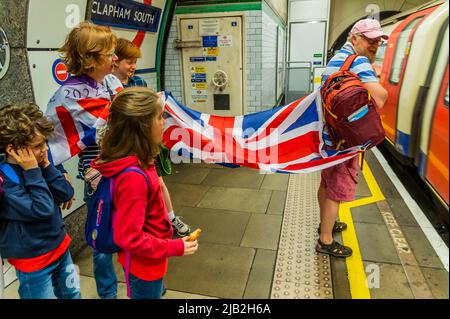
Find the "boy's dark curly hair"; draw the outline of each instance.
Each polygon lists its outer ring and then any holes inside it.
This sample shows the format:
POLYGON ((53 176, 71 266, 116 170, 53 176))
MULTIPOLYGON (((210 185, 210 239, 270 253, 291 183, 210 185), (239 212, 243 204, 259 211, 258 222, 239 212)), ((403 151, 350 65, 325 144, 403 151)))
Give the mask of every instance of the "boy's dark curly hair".
POLYGON ((7 105, 0 108, 0 149, 5 148, 11 143, 15 149, 28 146, 31 140, 35 137, 38 132, 46 138, 54 132, 54 126, 50 120, 45 117, 43 113, 36 104, 28 103, 29 104, 17 105, 7 105))

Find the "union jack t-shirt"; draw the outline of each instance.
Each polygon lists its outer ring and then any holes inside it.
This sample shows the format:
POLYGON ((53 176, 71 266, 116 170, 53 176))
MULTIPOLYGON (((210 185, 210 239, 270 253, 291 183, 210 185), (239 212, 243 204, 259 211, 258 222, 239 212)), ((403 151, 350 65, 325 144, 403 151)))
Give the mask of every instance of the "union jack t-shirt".
POLYGON ((96 128, 100 127, 105 125, 109 112, 109 107, 112 97, 124 88, 118 78, 111 74, 105 77, 103 83, 98 83, 87 75, 73 76, 61 86, 50 100, 46 110, 46 115, 55 124, 55 134, 48 138, 49 153, 49 157, 56 166, 78 154, 82 151, 91 146, 96 146, 96 128))

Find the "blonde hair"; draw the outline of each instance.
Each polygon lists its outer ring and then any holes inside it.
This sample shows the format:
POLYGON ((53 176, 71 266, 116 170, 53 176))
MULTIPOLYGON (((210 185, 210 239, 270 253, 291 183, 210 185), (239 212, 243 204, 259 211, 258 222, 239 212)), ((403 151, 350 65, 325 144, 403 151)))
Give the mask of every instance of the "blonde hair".
POLYGON ((120 61, 124 59, 128 59, 141 58, 141 52, 140 48, 133 43, 133 42, 123 38, 119 38, 117 41, 116 50, 116 54, 118 57, 119 61, 120 61))
POLYGON ((109 27, 95 25, 89 22, 85 21, 80 23, 80 25, 71 30, 71 31, 66 38, 64 45, 58 50, 61 53, 63 62, 65 63, 69 72, 76 75, 86 74, 94 71, 96 66, 102 64, 103 56, 115 49, 117 40, 116 37, 109 27))
POLYGON ((131 87, 125 89, 118 93, 112 102, 105 132, 101 145, 100 159, 103 163, 113 161, 127 156, 134 155, 138 157, 141 166, 146 170, 160 151, 159 141, 155 141, 152 133, 154 128, 156 118, 162 107, 162 99, 152 90, 145 87, 131 87))
POLYGON ((12 143, 14 149, 20 148, 28 146, 35 136, 39 133, 46 138, 54 132, 54 126, 50 120, 45 117, 43 113, 36 104, 28 103, 29 104, 15 105, 7 105, 1 108, 0 109, 0 147, 5 148, 12 143))

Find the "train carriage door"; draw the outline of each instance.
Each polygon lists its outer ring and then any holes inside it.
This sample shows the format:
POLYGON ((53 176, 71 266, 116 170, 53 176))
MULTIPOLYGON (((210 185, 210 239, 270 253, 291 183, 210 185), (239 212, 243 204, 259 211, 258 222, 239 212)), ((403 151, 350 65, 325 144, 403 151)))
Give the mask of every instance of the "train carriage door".
POLYGON ((425 17, 428 14, 434 10, 434 7, 411 15, 407 18, 392 32, 386 48, 386 63, 384 63, 381 79, 381 84, 388 92, 388 98, 384 106, 380 112, 387 138, 394 144, 396 140, 396 131, 398 104, 400 92, 407 63, 409 52, 414 34, 418 27, 425 17))
POLYGON ((205 113, 223 116, 237 116, 243 114, 243 77, 242 16, 234 16, 206 17, 202 18, 198 17, 192 18, 180 18, 179 22, 181 39, 177 46, 182 49, 182 58, 184 86, 184 101, 187 106, 205 113))
POLYGON ((449 205, 449 85, 449 67, 447 62, 447 67, 446 71, 435 106, 435 110, 432 119, 430 133, 430 140, 425 172, 425 178, 439 194, 444 201, 449 205))
MULTIPOLYGON (((392 46, 392 42, 390 40, 388 43, 384 42, 381 44, 377 52, 376 58, 374 64, 373 62, 373 67, 375 71, 376 75, 380 80, 380 83, 384 83, 384 79, 386 75, 383 71, 383 65, 386 65, 387 63, 391 63, 393 62, 389 60, 389 56, 386 55, 386 53, 388 45, 392 46)), ((382 27, 383 32, 391 36, 393 32, 398 26, 401 22, 402 21, 387 25, 382 27)))

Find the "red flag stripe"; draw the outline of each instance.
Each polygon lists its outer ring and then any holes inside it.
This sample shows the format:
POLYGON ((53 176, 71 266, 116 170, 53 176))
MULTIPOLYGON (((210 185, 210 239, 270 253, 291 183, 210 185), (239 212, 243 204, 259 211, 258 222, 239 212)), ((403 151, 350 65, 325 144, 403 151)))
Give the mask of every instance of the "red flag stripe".
POLYGON ((255 140, 263 138, 270 135, 271 134, 271 130, 276 129, 279 127, 282 122, 286 120, 286 119, 291 113, 301 102, 301 100, 294 102, 283 110, 265 129, 264 131, 259 134, 259 135, 252 138, 249 138, 247 142, 248 143, 255 141, 255 140))
POLYGON ((55 109, 60 122, 66 136, 67 142, 69 146, 71 157, 77 154, 82 150, 78 146, 79 137, 77 129, 71 115, 71 113, 62 106, 60 106, 55 109))
POLYGON ((111 101, 105 98, 94 99, 90 98, 85 98, 87 99, 81 99, 76 102, 84 109, 91 114, 97 118, 101 118, 105 120, 107 119, 107 115, 105 112, 105 108, 108 108, 111 101))

